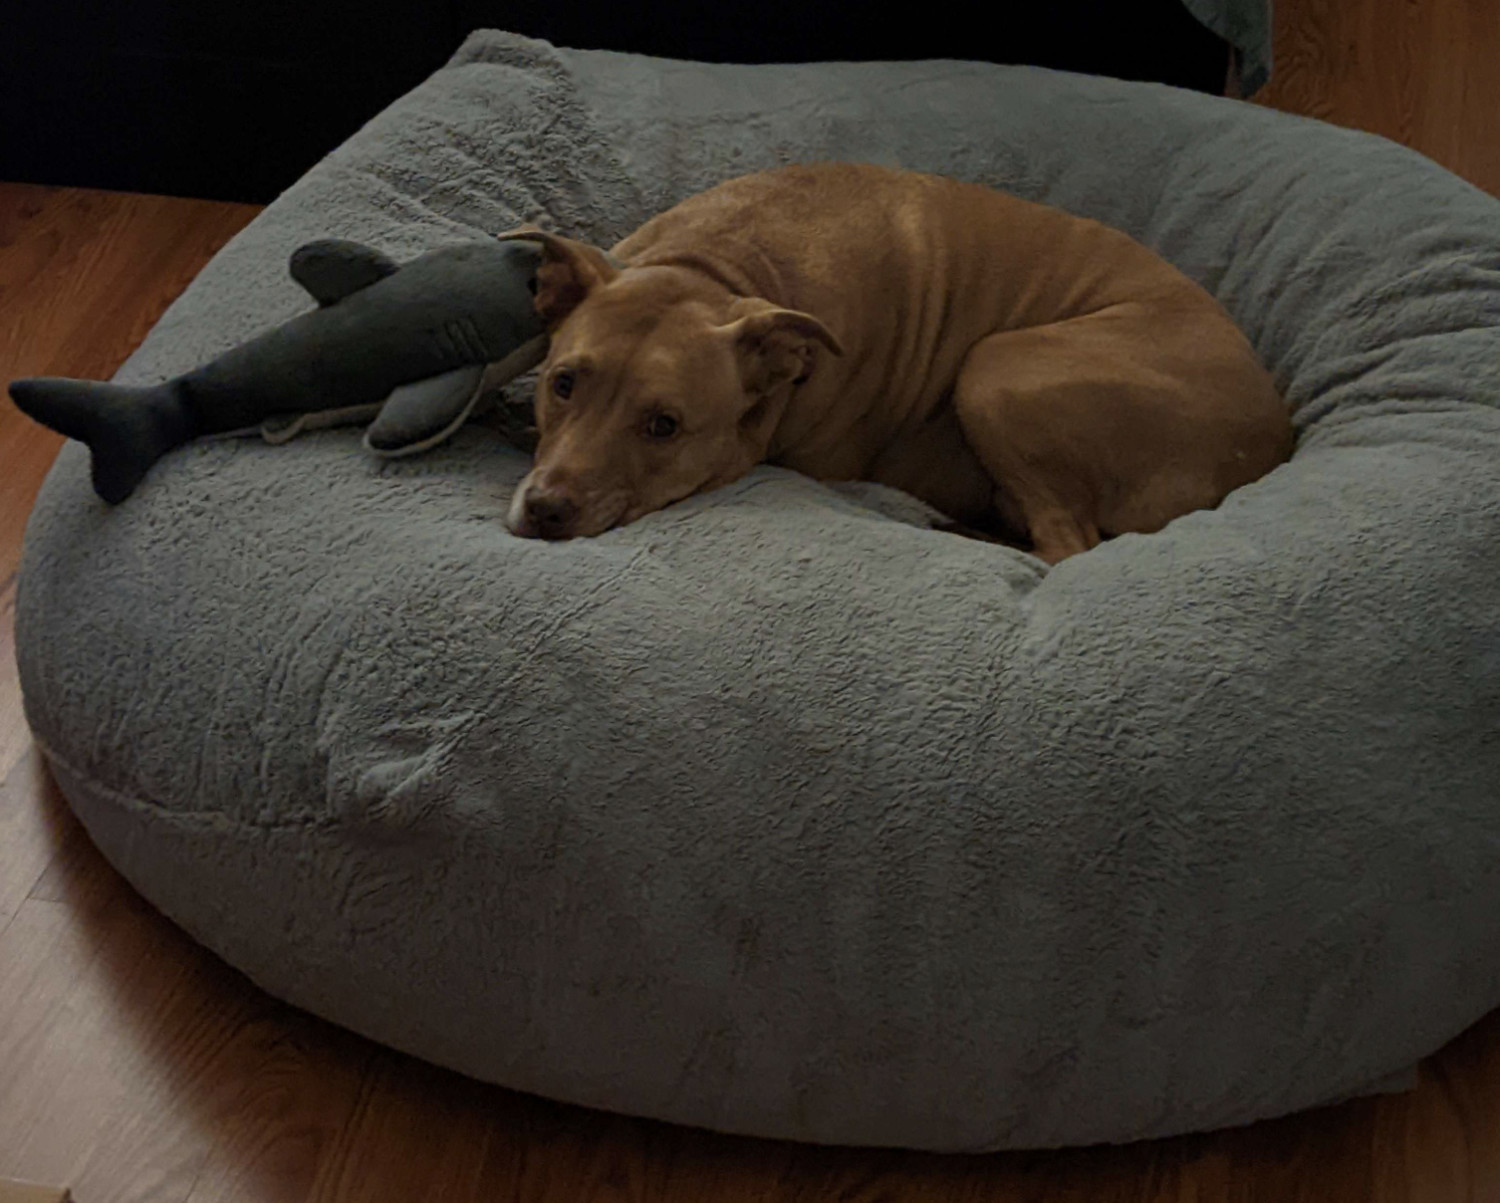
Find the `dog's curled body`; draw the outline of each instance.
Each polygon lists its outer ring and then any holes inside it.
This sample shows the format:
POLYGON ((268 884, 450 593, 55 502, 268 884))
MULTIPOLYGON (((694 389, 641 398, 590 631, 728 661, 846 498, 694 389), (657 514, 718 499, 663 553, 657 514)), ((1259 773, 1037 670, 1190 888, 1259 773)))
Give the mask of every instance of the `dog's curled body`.
POLYGON ((735 477, 766 460, 824 479, 867 479, 906 489, 962 523, 1029 541, 1042 558, 1055 561, 1124 531, 1153 531, 1184 512, 1210 506, 1287 458, 1293 441, 1287 410, 1247 340, 1218 301, 1167 262, 1120 231, 978 185, 865 164, 798 165, 731 180, 654 218, 615 246, 610 256, 566 239, 549 238, 536 301, 554 336, 538 395, 539 458, 511 513, 518 534, 590 534, 735 477), (562 498, 567 521, 548 527, 547 504, 562 498), (541 522, 527 521, 531 500, 540 499, 541 522))

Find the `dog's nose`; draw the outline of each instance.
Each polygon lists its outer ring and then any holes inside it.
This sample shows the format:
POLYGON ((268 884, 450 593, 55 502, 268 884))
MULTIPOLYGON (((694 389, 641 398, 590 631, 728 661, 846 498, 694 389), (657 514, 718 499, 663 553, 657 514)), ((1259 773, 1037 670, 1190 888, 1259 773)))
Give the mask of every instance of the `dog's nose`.
POLYGON ((578 506, 572 499, 564 495, 532 490, 527 497, 525 504, 525 516, 527 524, 542 539, 564 539, 570 537, 578 516, 578 506))

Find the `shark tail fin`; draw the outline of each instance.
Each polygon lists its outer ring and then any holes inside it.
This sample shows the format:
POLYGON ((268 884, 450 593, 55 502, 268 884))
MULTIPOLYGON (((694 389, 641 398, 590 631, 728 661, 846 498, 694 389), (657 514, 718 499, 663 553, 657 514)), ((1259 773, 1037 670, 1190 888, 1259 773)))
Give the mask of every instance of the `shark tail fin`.
POLYGON ((58 378, 39 377, 14 380, 9 387, 10 395, 23 413, 49 428, 90 447, 92 480, 97 495, 112 505, 126 500, 160 456, 194 437, 195 426, 175 381, 144 387, 58 378))

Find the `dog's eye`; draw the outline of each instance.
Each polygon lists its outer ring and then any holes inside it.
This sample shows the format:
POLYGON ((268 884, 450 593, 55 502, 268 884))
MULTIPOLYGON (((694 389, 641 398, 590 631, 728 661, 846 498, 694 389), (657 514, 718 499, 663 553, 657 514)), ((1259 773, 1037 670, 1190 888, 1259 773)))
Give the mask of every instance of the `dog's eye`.
POLYGON ((567 400, 572 394, 575 383, 575 375, 572 371, 564 369, 553 374, 551 381, 552 392, 560 399, 567 400))
POLYGON ((678 419, 671 415, 663 412, 654 412, 647 417, 644 428, 645 435, 652 440, 663 441, 671 438, 678 432, 679 426, 678 419))

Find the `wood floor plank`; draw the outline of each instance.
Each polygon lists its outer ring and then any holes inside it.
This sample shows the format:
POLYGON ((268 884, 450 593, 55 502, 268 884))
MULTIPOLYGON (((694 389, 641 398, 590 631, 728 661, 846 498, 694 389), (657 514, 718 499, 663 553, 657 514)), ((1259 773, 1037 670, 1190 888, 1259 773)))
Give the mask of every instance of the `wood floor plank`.
POLYGON ((304 1199, 322 1151, 343 1134, 366 1073, 372 1046, 269 999, 163 919, 109 868, 66 813, 53 819, 64 847, 0 939, 0 1067, 0 1174, 70 1184, 85 1203, 183 1200, 200 1187, 220 1198, 304 1199))
MULTIPOLYGON (((62 839, 49 816, 60 810, 60 800, 37 752, 32 751, 23 756, 0 783, 0 934, 4 931, 28 895, 42 878, 47 867, 60 854, 62 839)), ((5 996, 0 992, 0 1007, 5 996)))
POLYGON ((264 1203, 299 1203, 316 1197, 316 1185, 330 1164, 375 1157, 382 1151, 378 1145, 366 1150, 353 1136, 362 1107, 370 1096, 369 1063, 377 1051, 362 1041, 283 1008, 268 1008, 237 1036, 233 1056, 224 1058, 224 1097, 206 1118, 214 1140, 189 1197, 189 1203, 234 1203, 246 1199, 264 1203))
POLYGON ((259 213, 259 206, 16 184, 0 185, 0 376, 59 374, 106 378, 139 342, 164 310, 223 243, 259 213))
MULTIPOLYGON (((163 972, 156 946, 166 931, 155 919, 143 922, 142 905, 122 885, 90 922, 80 922, 78 913, 54 903, 27 901, 0 937, 0 994, 9 1004, 0 1025, 0 1063, 8 1068, 0 1087, 0 1172, 22 1178, 72 1184, 90 1201, 158 1200, 168 1203, 186 1198, 203 1154, 203 1138, 173 1107, 172 1063, 158 1057, 152 1043, 141 1039, 137 1025, 148 1016, 181 1018, 181 980, 163 972)), ((185 1049, 197 1049, 196 1032, 190 1025, 173 1034, 185 1049)))
POLYGON ((507 1109, 485 1105, 501 1092, 384 1050, 378 1050, 371 1060, 365 1095, 341 1142, 321 1165, 308 1203, 360 1199, 375 1203, 445 1203, 474 1197, 491 1128, 507 1109))
MULTIPOLYGON (((17 588, 16 578, 13 572, 8 583, 0 591, 0 780, 4 780, 25 754, 31 743, 31 735, 25 720, 14 641, 17 588)), ((0 817, 4 812, 4 804, 0 802, 0 817)))
POLYGON ((1500 5, 1484 0, 1277 0, 1275 8, 1275 73, 1256 103, 1377 133, 1414 148, 1491 193, 1500 195, 1500 69, 1500 5))

